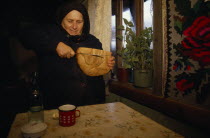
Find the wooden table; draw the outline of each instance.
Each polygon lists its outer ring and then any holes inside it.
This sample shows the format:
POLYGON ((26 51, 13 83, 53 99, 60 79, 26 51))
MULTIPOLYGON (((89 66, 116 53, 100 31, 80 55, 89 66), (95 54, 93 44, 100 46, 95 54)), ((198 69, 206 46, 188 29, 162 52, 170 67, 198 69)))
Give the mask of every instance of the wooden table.
MULTIPOLYGON (((111 138, 155 138, 176 137, 174 138, 180 137, 184 137, 179 134, 161 125, 140 113, 120 102, 114 102, 116 103, 99 104, 95 105, 81 106, 77 108, 81 112, 81 116, 76 120, 76 125, 69 127, 63 127, 59 126, 58 122, 59 121, 53 118, 53 114, 57 113, 58 111, 57 109, 53 110, 47 110, 44 112, 45 116, 45 122, 48 126, 47 130, 43 138, 69 138, 73 137, 74 138, 81 137, 96 138, 100 137, 111 138)), ((20 128, 27 122, 27 113, 21 113, 16 115, 16 117, 12 125, 8 138, 21 138, 22 136, 20 128)))

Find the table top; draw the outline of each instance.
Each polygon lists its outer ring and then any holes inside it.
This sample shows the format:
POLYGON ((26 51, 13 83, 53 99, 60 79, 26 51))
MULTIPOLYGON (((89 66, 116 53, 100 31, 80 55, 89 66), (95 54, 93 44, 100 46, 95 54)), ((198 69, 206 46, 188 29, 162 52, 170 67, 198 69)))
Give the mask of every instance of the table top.
MULTIPOLYGON (((45 123, 48 125, 47 130, 43 138, 68 138, 75 137, 73 138, 82 137, 92 137, 90 138, 99 137, 103 137, 108 138, 106 137, 123 138, 133 138, 131 137, 140 138, 153 138, 175 137, 175 138, 179 137, 183 137, 183 136, 161 125, 140 113, 136 111, 124 104, 120 102, 113 103, 99 104, 93 105, 81 106, 77 108, 81 112, 80 117, 76 118, 76 123, 74 126, 66 127, 59 126, 59 123, 57 119, 53 118, 53 114, 58 113, 58 109, 52 110, 44 110, 45 119, 45 123)), ((22 138, 21 130, 20 129, 27 121, 27 113, 21 113, 17 114, 13 123, 11 127, 10 132, 8 138, 22 138)))

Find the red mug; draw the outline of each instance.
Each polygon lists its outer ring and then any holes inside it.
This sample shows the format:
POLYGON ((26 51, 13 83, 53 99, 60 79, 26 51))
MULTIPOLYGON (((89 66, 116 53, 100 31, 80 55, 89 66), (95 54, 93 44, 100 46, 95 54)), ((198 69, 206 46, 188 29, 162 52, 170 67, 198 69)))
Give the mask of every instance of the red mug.
POLYGON ((60 126, 64 126, 65 127, 74 125, 76 122, 76 118, 79 117, 80 117, 80 111, 78 110, 76 110, 76 106, 68 104, 64 105, 63 105, 58 108, 59 112, 59 124, 60 126), (78 112, 78 114, 75 113, 78 112))

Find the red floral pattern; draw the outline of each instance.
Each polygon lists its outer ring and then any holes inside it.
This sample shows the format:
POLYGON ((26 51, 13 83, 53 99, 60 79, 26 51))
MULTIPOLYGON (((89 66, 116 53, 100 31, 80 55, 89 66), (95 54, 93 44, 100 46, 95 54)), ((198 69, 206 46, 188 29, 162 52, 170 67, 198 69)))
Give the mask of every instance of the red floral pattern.
POLYGON ((184 29, 183 33, 186 37, 182 42, 183 50, 183 54, 194 60, 199 62, 201 66, 203 66, 210 65, 210 17, 202 16, 201 16, 194 20, 194 21, 192 25, 185 30, 184 29))
MULTIPOLYGON (((192 2, 192 0, 181 0, 183 1, 175 0, 171 0, 167 1, 167 5, 169 5, 168 16, 167 20, 168 30, 167 38, 169 46, 167 49, 169 50, 168 57, 168 71, 167 77, 165 97, 173 97, 180 98, 179 95, 182 95, 183 97, 188 96, 190 97, 193 92, 196 96, 196 101, 200 104, 209 98, 210 86, 210 24, 210 16, 209 11, 210 7, 210 3, 204 0, 197 0, 196 2, 192 2), (181 39, 174 39, 174 36, 179 36, 181 39), (173 10, 175 10, 177 14, 173 14, 173 10)), ((189 101, 193 102, 188 99, 185 100, 189 101)))
POLYGON ((176 85, 177 89, 183 92, 187 90, 188 89, 192 88, 194 85, 194 83, 192 82, 188 82, 188 80, 184 79, 181 80, 176 83, 176 85))

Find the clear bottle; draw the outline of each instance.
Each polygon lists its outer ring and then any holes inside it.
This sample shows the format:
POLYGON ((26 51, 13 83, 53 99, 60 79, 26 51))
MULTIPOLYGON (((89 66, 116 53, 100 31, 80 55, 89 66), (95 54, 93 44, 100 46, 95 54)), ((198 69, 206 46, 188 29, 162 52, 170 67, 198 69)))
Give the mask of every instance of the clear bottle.
POLYGON ((39 91, 38 78, 38 74, 39 73, 35 72, 32 74, 31 81, 31 88, 30 99, 29 103, 30 102, 28 114, 28 120, 29 124, 31 122, 44 122, 44 117, 43 104, 43 100, 41 92, 39 91))

